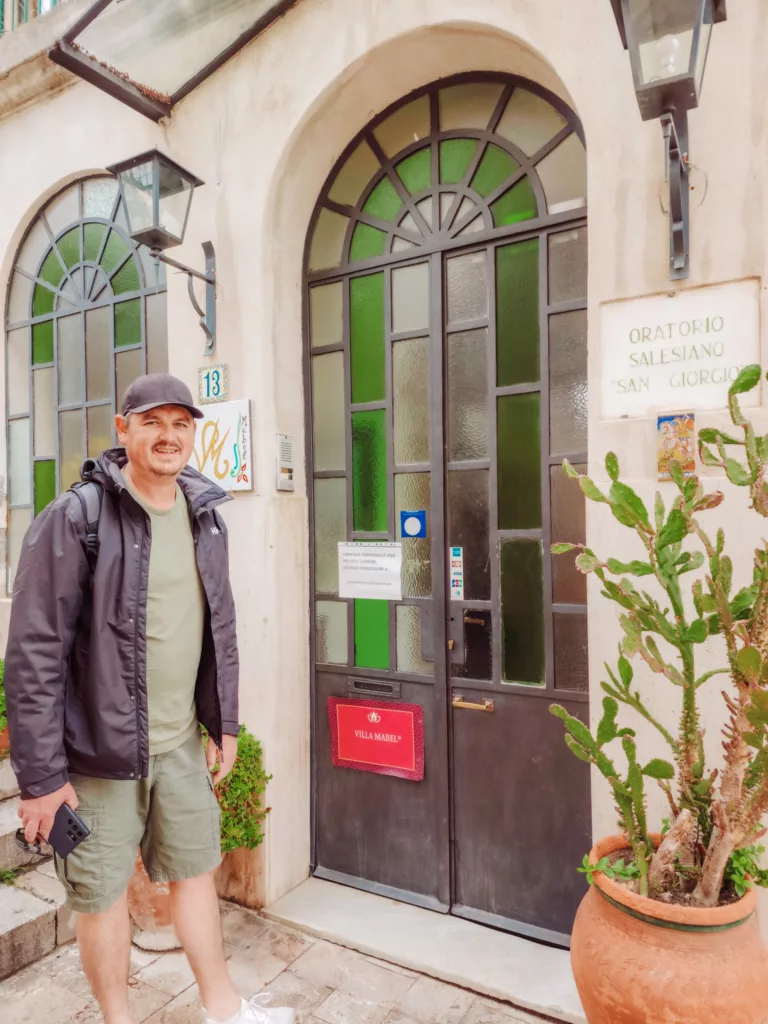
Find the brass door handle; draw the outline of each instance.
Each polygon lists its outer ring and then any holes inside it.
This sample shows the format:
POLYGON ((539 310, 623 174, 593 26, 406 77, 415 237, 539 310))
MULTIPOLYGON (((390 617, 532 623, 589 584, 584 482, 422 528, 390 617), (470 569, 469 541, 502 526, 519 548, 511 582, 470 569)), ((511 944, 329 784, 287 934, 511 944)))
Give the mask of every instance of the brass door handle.
POLYGON ((464 696, 459 694, 453 695, 452 704, 452 708, 460 708, 480 711, 492 713, 495 711, 495 701, 492 699, 483 699, 482 703, 476 703, 465 701, 464 696))

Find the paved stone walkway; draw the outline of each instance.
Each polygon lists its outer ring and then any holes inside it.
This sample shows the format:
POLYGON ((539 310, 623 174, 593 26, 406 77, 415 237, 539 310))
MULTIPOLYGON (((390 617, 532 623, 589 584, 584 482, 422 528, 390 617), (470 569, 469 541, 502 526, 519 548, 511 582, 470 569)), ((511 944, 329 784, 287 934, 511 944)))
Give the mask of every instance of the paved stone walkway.
MULTIPOLYGON (((245 998, 262 991, 272 994, 277 1005, 290 1005, 301 1011, 303 1024, 537 1024, 542 1020, 466 991, 268 922, 256 913, 222 903, 223 930, 232 979, 245 998)), ((76 944, 69 944, 0 984, 0 1019, 3 1024, 98 1024, 102 1019, 81 969, 76 944)), ((200 1001, 190 968, 183 953, 151 954, 132 948, 130 999, 136 1024, 201 1024, 200 1001)))

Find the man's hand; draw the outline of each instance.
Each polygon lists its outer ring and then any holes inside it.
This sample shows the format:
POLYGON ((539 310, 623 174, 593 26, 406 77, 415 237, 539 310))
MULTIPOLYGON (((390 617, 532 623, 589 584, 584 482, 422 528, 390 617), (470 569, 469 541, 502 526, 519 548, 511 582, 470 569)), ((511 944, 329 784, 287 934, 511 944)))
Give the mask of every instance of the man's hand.
POLYGON ((224 779, 231 770, 237 757, 237 736, 223 735, 223 749, 218 748, 210 737, 208 739, 206 752, 208 768, 212 771, 218 762, 218 768, 212 775, 214 786, 224 779))
POLYGON ((74 789, 68 782, 65 786, 45 796, 21 801, 18 812, 23 824, 26 841, 31 844, 35 841, 38 835, 47 841, 56 814, 60 806, 65 803, 74 811, 78 806, 78 799, 74 789))

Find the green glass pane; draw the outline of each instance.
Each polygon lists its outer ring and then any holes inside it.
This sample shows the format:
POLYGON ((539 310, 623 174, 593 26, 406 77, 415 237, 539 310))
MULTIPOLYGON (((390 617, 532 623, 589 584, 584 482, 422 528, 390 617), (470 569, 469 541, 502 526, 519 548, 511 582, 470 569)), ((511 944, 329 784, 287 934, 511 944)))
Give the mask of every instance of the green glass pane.
POLYGON ((444 184, 456 184, 461 182, 464 178, 477 149, 478 144, 477 140, 465 139, 450 139, 440 143, 439 155, 440 171, 440 182, 444 184))
POLYGON ((51 249, 48 255, 44 261, 40 270, 39 277, 53 288, 57 289, 65 273, 65 271, 57 254, 55 249, 51 249))
POLYGON ((389 606, 387 601, 358 599, 354 601, 355 666, 363 668, 389 669, 389 606))
POLYGON ((544 628, 541 542, 534 540, 504 541, 500 545, 501 594, 502 614, 502 681, 537 685, 544 684, 544 628))
POLYGON ((132 256, 123 266, 119 272, 113 277, 112 282, 113 291, 117 295, 127 292, 138 291, 141 286, 137 260, 132 256))
POLYGON ((431 184, 431 147, 425 147, 399 162, 395 168, 409 193, 414 194, 429 188, 431 184))
POLYGON ((497 412, 498 504, 499 530, 539 529, 542 523, 541 506, 541 450, 540 427, 540 395, 536 393, 499 397, 497 412))
POLYGON ((80 248, 80 229, 77 227, 72 229, 59 239, 58 244, 59 251, 67 267, 70 268, 81 261, 80 248))
POLYGON ((128 252, 128 246, 120 234, 113 229, 110 234, 100 261, 100 265, 109 273, 113 271, 124 258, 128 252))
POLYGON ((481 196, 486 197, 503 183, 519 166, 512 156, 498 146, 490 144, 486 149, 471 183, 472 188, 481 196))
POLYGON ((524 221, 535 217, 539 214, 533 190, 528 179, 524 179, 503 194, 501 198, 491 205, 491 211, 495 226, 499 227, 524 221))
POLYGON ((361 532, 387 532, 388 527, 387 504, 387 455, 385 410, 352 413, 353 510, 353 530, 361 532))
POLYGON ((384 276, 382 272, 374 275, 351 279, 350 284, 350 325, 352 400, 354 404, 383 400, 385 396, 385 361, 384 276))
POLYGON ((387 237, 385 232, 363 223, 358 223, 354 231, 350 248, 349 261, 354 262, 383 255, 387 237))
POLYGON ((34 506, 35 516, 39 513, 56 498, 56 465, 55 460, 47 460, 34 462, 34 506))
POLYGON ((86 224, 84 230, 84 257, 86 261, 96 262, 107 228, 101 224, 86 224))
POLYGON ((53 362, 53 354, 54 350, 53 337, 53 321, 47 321, 33 325, 32 330, 32 346, 33 356, 32 360, 34 365, 49 363, 53 362))
POLYGON ((116 304, 114 308, 115 347, 118 348, 141 343, 141 301, 139 298, 116 304))
POLYGON ((365 203, 363 208, 366 213, 385 221, 390 221, 394 220, 402 207, 402 201, 390 178, 385 176, 373 189, 365 203))
POLYGON ((539 244, 537 238, 497 249, 496 256, 497 332, 497 380, 500 387, 537 382, 540 378, 539 272, 539 244))
POLYGON ((37 284, 34 289, 32 308, 32 313, 33 317, 45 315, 53 311, 55 299, 55 293, 43 285, 37 284))

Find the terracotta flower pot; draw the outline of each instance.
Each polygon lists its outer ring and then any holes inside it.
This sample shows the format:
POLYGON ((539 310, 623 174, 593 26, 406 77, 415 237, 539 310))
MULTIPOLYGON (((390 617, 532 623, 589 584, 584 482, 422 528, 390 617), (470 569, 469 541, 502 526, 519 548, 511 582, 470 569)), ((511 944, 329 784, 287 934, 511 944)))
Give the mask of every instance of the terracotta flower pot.
MULTIPOLYGON (((766 1024, 768 1020, 768 956, 757 923, 755 894, 751 890, 738 902, 712 909, 694 909, 666 904, 637 895, 601 874, 595 874, 595 883, 583 900, 576 917, 571 943, 571 963, 588 1024, 741 1024, 766 1024)), ((611 836, 598 843, 590 853, 591 864, 627 846, 625 836, 611 836)))
POLYGON ((170 906, 170 893, 168 884, 152 883, 146 871, 140 854, 138 854, 132 879, 128 888, 128 900, 130 916, 135 927, 133 942, 142 949, 154 951, 164 951, 181 948, 181 944, 176 936, 171 919, 170 906))
POLYGON ((0 759, 6 757, 10 751, 10 742, 9 731, 7 727, 0 729, 0 759))

